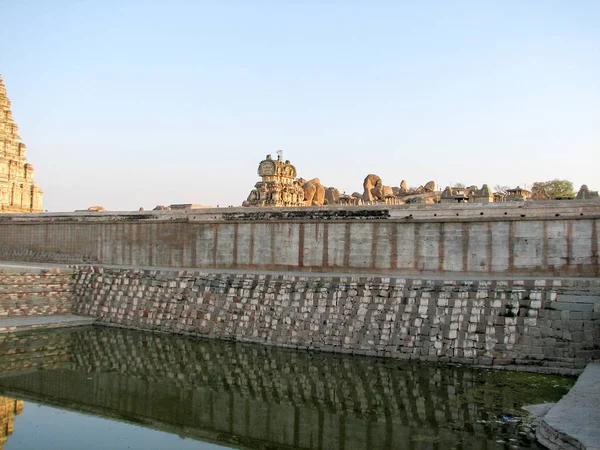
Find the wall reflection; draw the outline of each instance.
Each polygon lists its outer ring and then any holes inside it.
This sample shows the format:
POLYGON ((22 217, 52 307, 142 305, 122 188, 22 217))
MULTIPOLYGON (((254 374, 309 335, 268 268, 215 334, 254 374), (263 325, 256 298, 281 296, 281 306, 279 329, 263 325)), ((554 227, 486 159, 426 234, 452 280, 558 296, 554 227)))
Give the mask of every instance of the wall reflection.
POLYGON ((294 351, 209 340, 193 340, 175 336, 143 333, 129 330, 94 327, 72 331, 0 336, 0 392, 16 397, 134 422, 183 436, 249 448, 357 449, 430 448, 497 448, 498 436, 508 436, 526 446, 532 445, 519 432, 517 425, 496 420, 497 412, 512 413, 519 410, 519 400, 514 389, 507 385, 492 385, 485 372, 468 368, 294 351))

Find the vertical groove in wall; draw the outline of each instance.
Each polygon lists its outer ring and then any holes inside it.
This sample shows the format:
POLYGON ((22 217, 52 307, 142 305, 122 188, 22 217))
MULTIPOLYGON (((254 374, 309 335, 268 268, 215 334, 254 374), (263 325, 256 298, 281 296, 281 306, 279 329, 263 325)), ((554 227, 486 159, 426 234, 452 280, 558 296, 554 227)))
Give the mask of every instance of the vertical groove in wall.
POLYGON ((188 228, 188 233, 192 234, 192 239, 190 240, 191 250, 191 266, 196 268, 198 263, 197 258, 198 233, 197 225, 191 223, 188 228))
POLYGON ((488 265, 487 270, 488 272, 492 272, 493 249, 492 230, 491 222, 487 222, 486 226, 487 230, 487 263, 488 265))
POLYGON ((122 230, 125 242, 126 243, 123 250, 122 255, 123 264, 127 264, 131 265, 133 241, 132 236, 132 231, 131 227, 129 223, 122 223, 122 230))
POLYGON ((134 246, 136 246, 137 240, 137 227, 132 224, 128 224, 129 245, 128 264, 133 265, 139 264, 136 260, 134 263, 134 246))
POLYGON ((148 258, 149 264, 151 267, 154 263, 154 255, 156 239, 156 223, 151 223, 150 226, 150 232, 149 230, 150 238, 150 243, 148 251, 149 251, 148 258))
POLYGON ((397 269, 397 265, 398 251, 397 247, 398 243, 398 228, 400 225, 396 222, 392 227, 391 241, 390 245, 391 249, 390 262, 390 269, 394 270, 397 269))
POLYGON ((123 265, 127 264, 127 260, 129 253, 130 238, 126 224, 122 223, 115 225, 116 239, 116 244, 117 260, 119 265, 123 265))
POLYGON ((515 238, 514 221, 509 221, 509 231, 508 254, 508 270, 509 272, 514 269, 515 249, 515 238))
POLYGON ((420 240, 420 228, 421 224, 420 223, 416 223, 414 224, 413 233, 413 240, 414 244, 413 255, 413 266, 415 270, 419 270, 419 258, 420 244, 419 246, 420 240))
MULTIPOLYGON (((116 257, 116 242, 117 236, 114 223, 109 223, 108 227, 110 231, 109 245, 110 263, 113 264, 118 264, 116 257)), ((61 232, 61 243, 64 241, 61 232)))
POLYGON ((380 228, 381 224, 379 223, 373 223, 373 234, 371 244, 371 261, 370 266, 373 270, 377 269, 376 261, 377 255, 377 245, 380 233, 380 228))
POLYGON ((329 242, 328 243, 329 236, 328 238, 329 232, 329 224, 324 222, 323 227, 323 255, 322 266, 325 267, 329 267, 329 250, 328 246, 329 242))
POLYGON ((548 251, 548 232, 547 221, 543 221, 542 223, 543 229, 542 252, 542 268, 547 269, 549 264, 548 251))
POLYGON ((213 247, 212 254, 213 266, 217 268, 217 259, 218 239, 218 229, 219 225, 214 223, 213 228, 213 247))
POLYGON ((572 264, 573 256, 573 241, 572 243, 573 237, 573 230, 572 223, 571 221, 567 221, 567 262, 566 260, 567 266, 567 270, 570 270, 572 264))
POLYGON ((269 223, 271 224, 266 224, 270 239, 270 265, 275 266, 276 260, 276 224, 273 224, 269 223))
POLYGON ((298 265, 300 268, 304 267, 304 242, 305 236, 304 223, 300 223, 299 225, 298 238, 298 265))
POLYGON ((181 244, 180 253, 181 256, 180 261, 180 267, 185 267, 185 250, 188 246, 187 238, 188 236, 186 232, 187 231, 188 223, 180 223, 179 226, 179 236, 182 236, 179 240, 181 244))
MULTIPOLYGON (((98 241, 97 246, 97 255, 98 253, 99 262, 103 263, 104 261, 104 251, 103 246, 105 241, 104 236, 104 227, 100 225, 100 231, 97 236, 98 241)), ((47 242, 51 242, 48 239, 47 242)), ((51 227, 48 227, 48 231, 49 229, 51 227)))
POLYGON ((599 222, 596 218, 593 222, 591 240, 592 238, 591 248, 592 246, 592 263, 594 266, 593 271, 596 275, 600 274, 599 262, 598 247, 598 222, 599 222))
POLYGON ((344 244, 344 248, 343 267, 347 269, 350 265, 350 253, 351 249, 350 242, 351 232, 350 227, 350 223, 346 223, 345 226, 344 244))
POLYGON ((444 257, 445 235, 445 223, 441 222, 440 225, 438 244, 438 269, 439 271, 443 271, 444 265, 444 257))
POLYGON ((462 270, 466 272, 468 269, 469 244, 469 224, 465 222, 461 222, 462 240, 462 270))
POLYGON ((112 259, 114 264, 122 264, 122 260, 121 256, 122 252, 123 238, 121 234, 122 230, 120 224, 111 224, 111 228, 112 240, 111 238, 112 246, 111 252, 112 254, 112 259))
POLYGON ((141 265, 140 259, 139 242, 140 241, 139 237, 140 231, 139 227, 134 224, 130 224, 131 232, 130 231, 131 239, 131 251, 130 253, 131 265, 141 265))
POLYGON ((249 265, 252 266, 254 265, 254 248, 255 228, 255 224, 251 222, 250 226, 250 230, 249 249, 249 265))
POLYGON ((113 257, 112 248, 111 244, 113 239, 112 229, 110 224, 103 224, 103 228, 105 228, 104 236, 105 240, 103 241, 104 259, 105 263, 110 264, 114 264, 113 257))
POLYGON ((234 268, 238 266, 238 235, 239 223, 236 222, 234 225, 234 234, 233 241, 234 239, 232 253, 233 253, 232 258, 232 265, 234 268))

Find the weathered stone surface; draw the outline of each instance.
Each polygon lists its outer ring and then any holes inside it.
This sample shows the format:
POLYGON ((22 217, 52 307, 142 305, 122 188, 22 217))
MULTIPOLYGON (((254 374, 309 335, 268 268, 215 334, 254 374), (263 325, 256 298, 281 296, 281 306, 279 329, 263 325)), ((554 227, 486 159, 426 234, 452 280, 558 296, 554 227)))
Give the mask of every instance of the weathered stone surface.
POLYGON ((66 314, 71 312, 73 299, 73 287, 72 270, 68 269, 56 270, 39 270, 5 271, 0 267, 0 318, 32 316, 40 316, 66 314))
POLYGON ((329 205, 333 205, 338 203, 341 195, 340 194, 339 190, 333 187, 328 187, 325 192, 325 199, 327 200, 327 204, 329 205))
MULTIPOLYGON (((542 284, 526 281, 406 279, 395 277, 307 277, 277 274, 226 274, 191 271, 142 270, 84 267, 77 270, 74 313, 98 318, 102 323, 216 338, 385 357, 457 362, 501 366, 511 365, 532 366, 534 370, 569 373, 580 371, 590 359, 600 357, 600 331, 594 318, 580 319, 582 330, 590 326, 591 334, 571 332, 567 336, 563 332, 578 320, 555 320, 557 297, 579 286, 554 280, 542 284)), ((600 294, 600 280, 592 285, 584 283, 587 293, 600 294)), ((581 298, 581 305, 590 305, 589 295, 581 298)))
POLYGON ((259 165, 258 170, 258 174, 262 179, 250 193, 246 201, 243 202, 242 206, 268 206, 272 207, 293 206, 302 206, 305 204, 304 199, 304 192, 302 188, 302 183, 295 180, 297 175, 296 168, 291 164, 289 160, 282 161, 282 152, 278 152, 278 157, 275 161, 270 154, 259 165))
POLYGON ((553 201, 551 208, 544 202, 449 205, 425 205, 306 208, 231 208, 149 212, 109 213, 79 213, 28 215, 0 215, 0 259, 44 262, 95 263, 138 266, 214 268, 248 270, 292 270, 317 272, 398 274, 451 273, 506 276, 598 276, 597 256, 600 201, 553 201))
POLYGON ((550 409, 542 418, 536 430, 536 438, 546 447, 551 450, 592 450, 600 448, 600 363, 593 363, 588 365, 569 393, 550 409))
POLYGON ((363 185, 364 191, 362 196, 364 201, 369 202, 379 200, 383 200, 386 195, 393 195, 393 191, 391 187, 387 186, 384 186, 382 181, 380 177, 374 174, 370 174, 363 180, 363 185))
POLYGON ((325 204, 326 189, 321 183, 319 178, 314 178, 302 184, 302 188, 304 192, 304 201, 306 206, 321 206, 325 204))
POLYGON ((576 199, 581 200, 594 199, 598 199, 599 195, 598 191, 590 191, 587 185, 582 185, 579 190, 577 194, 576 199))
POLYGON ((436 189, 436 185, 434 181, 430 181, 426 183, 424 187, 425 192, 434 192, 436 189))
POLYGON ((42 212, 42 190, 33 182, 33 166, 26 161, 26 147, 18 135, 18 129, 12 117, 11 104, 6 95, 6 90, 0 75, 0 212, 42 212))

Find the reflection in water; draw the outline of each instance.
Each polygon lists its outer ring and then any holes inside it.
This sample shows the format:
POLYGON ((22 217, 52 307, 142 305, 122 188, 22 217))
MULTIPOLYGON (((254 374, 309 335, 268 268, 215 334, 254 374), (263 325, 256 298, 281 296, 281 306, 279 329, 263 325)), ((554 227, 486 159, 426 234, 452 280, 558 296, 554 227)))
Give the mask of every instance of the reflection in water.
POLYGON ((0 393, 47 404, 132 422, 187 437, 239 447, 267 449, 283 448, 323 449, 470 448, 536 447, 523 434, 517 423, 499 417, 520 414, 520 404, 557 400, 565 391, 553 386, 573 383, 570 379, 527 374, 485 371, 462 367, 415 363, 277 349, 264 346, 191 339, 119 329, 94 327, 23 335, 0 335, 0 393))
POLYGON ((2 450, 7 439, 7 437, 13 433, 14 429, 15 416, 21 413, 23 409, 23 403, 22 401, 0 396, 0 450, 2 450))

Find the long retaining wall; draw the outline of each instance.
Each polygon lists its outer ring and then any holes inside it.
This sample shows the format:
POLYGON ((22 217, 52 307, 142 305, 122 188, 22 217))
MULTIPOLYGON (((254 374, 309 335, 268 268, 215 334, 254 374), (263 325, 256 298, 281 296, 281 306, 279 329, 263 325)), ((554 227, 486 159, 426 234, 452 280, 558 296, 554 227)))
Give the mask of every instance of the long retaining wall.
POLYGON ((86 263, 162 267, 235 269, 249 271, 264 270, 383 274, 397 275, 447 273, 466 275, 565 276, 598 276, 600 201, 557 201, 553 202, 509 202, 496 204, 298 208, 279 209, 241 208, 123 213, 85 213, 0 215, 0 258, 49 262, 86 263))
POLYGON ((74 312, 96 318, 103 324, 288 347, 395 358, 501 366, 531 366, 530 370, 577 374, 589 360, 600 357, 600 279, 481 280, 420 278, 416 279, 375 277, 309 277, 286 275, 239 275, 170 270, 136 270, 125 268, 81 267, 76 270, 74 312))

